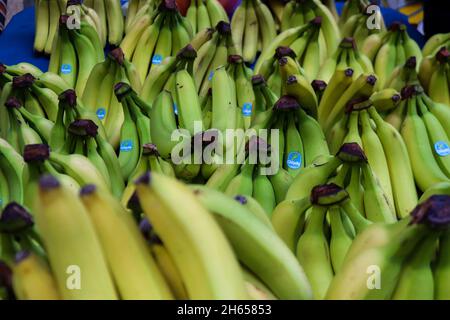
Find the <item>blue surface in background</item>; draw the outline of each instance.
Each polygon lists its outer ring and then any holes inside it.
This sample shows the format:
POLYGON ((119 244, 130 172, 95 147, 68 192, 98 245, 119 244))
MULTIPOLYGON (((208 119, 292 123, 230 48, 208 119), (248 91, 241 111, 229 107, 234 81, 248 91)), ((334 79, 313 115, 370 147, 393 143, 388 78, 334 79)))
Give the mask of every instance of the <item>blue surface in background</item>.
MULTIPOLYGON (((5 30, 0 36, 0 62, 8 65, 12 65, 21 62, 28 62, 35 65, 45 72, 48 68, 48 58, 44 57, 35 57, 33 48, 35 28, 34 23, 34 7, 30 7, 15 16, 5 30)), ((394 21, 399 21, 407 25, 410 36, 418 42, 421 47, 424 43, 424 37, 413 27, 409 25, 407 17, 392 9, 382 7, 382 11, 387 27, 394 21)), ((339 14, 342 9, 343 3, 337 3, 337 7, 339 14)))

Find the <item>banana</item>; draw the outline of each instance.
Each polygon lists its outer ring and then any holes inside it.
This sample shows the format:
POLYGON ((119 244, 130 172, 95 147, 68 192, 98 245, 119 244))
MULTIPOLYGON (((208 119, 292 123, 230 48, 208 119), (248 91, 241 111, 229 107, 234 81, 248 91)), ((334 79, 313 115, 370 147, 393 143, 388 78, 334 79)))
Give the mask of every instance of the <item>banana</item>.
POLYGON ((44 52, 47 54, 51 54, 54 40, 57 33, 60 11, 59 6, 57 1, 49 1, 47 0, 48 10, 48 16, 49 24, 48 29, 47 40, 45 45, 44 52))
POLYGON ((281 240, 275 233, 256 217, 237 202, 229 198, 217 191, 212 190, 207 187, 194 187, 194 193, 199 200, 204 205, 212 212, 228 239, 231 243, 235 252, 244 265, 245 265, 262 280, 277 297, 281 299, 311 299, 311 289, 306 277, 302 269, 296 261, 295 257, 281 240))
POLYGON ((0 139, 0 167, 7 180, 8 187, 9 191, 9 200, 14 201, 20 204, 23 204, 24 198, 24 186, 28 179, 28 169, 26 164, 23 159, 12 147, 6 140, 0 139))
POLYGON ((131 108, 126 97, 130 94, 131 90, 130 86, 124 83, 120 83, 115 86, 115 95, 123 107, 124 115, 124 121, 121 130, 120 139, 121 137, 119 157, 118 157, 123 178, 126 182, 129 179, 131 174, 138 164, 140 152, 140 144, 138 130, 136 124, 131 115, 131 108))
POLYGON ((118 298, 110 272, 100 244, 89 216, 80 200, 65 187, 61 186, 57 179, 51 176, 45 176, 40 179, 38 193, 36 197, 36 222, 41 234, 48 256, 51 268, 54 274, 59 291, 63 299, 102 299, 109 300, 118 298), (70 256, 64 253, 70 250, 70 256))
POLYGON ((165 63, 157 67, 152 69, 149 73, 144 83, 140 95, 141 97, 146 103, 153 104, 156 98, 165 86, 170 76, 175 69, 176 65, 176 59, 170 56, 165 63))
POLYGON ((229 22, 228 14, 226 12, 224 8, 220 2, 216 0, 205 0, 206 5, 208 12, 211 24, 211 26, 216 26, 220 21, 229 22))
POLYGON ((296 252, 300 264, 305 268, 305 272, 311 283, 314 299, 318 300, 324 297, 333 278, 333 271, 328 242, 324 233, 324 223, 328 210, 328 206, 320 206, 316 201, 319 195, 318 191, 325 187, 318 187, 313 189, 311 194, 312 202, 312 208, 304 231, 298 241, 296 252))
POLYGON ((15 263, 13 267, 13 275, 12 282, 15 294, 19 300, 59 300, 60 297, 55 280, 48 265, 39 257, 35 254, 26 251, 22 251, 17 254, 15 258, 15 263))
POLYGON ((35 27, 34 50, 36 53, 40 54, 45 52, 46 43, 49 35, 49 25, 51 18, 49 12, 50 0, 39 0, 35 5, 36 8, 35 27))
POLYGON ((330 175, 335 172, 338 167, 342 164, 342 160, 337 157, 329 156, 322 159, 320 158, 316 160, 313 164, 301 171, 293 181, 286 195, 286 200, 291 200, 300 199, 306 197, 310 195, 311 191, 315 186, 326 183, 327 180, 330 175))
POLYGON ((299 236, 305 224, 307 212, 311 206, 310 197, 308 196, 297 200, 285 200, 279 203, 273 211, 271 220, 273 227, 278 235, 285 243, 294 254, 295 254, 299 236))
POLYGON ((400 274, 396 288, 392 296, 392 300, 433 300, 435 296, 433 274, 431 267, 431 262, 436 252, 437 243, 440 233, 437 232, 425 238, 421 244, 418 247, 416 252, 411 255, 405 263, 400 274), (420 285, 421 290, 416 290, 414 289, 416 285, 420 285))
POLYGON ((381 187, 377 178, 368 164, 363 164, 361 168, 362 172, 363 183, 362 185, 364 189, 364 208, 365 214, 368 219, 373 222, 381 222, 392 223, 396 221, 396 215, 392 208, 391 210, 391 205, 382 188, 381 187))
POLYGON ((88 80, 90 74, 94 66, 98 63, 97 56, 95 47, 88 37, 80 32, 75 31, 70 33, 77 55, 78 59, 78 67, 77 80, 75 88, 78 95, 82 96, 88 80))
POLYGON ((447 177, 450 177, 450 158, 446 155, 445 146, 449 144, 449 139, 442 125, 436 117, 431 113, 423 102, 419 97, 417 100, 418 108, 427 130, 428 136, 430 140, 430 144, 434 146, 434 150, 433 154, 442 171, 445 173, 447 177), (440 149, 439 146, 444 146, 440 149), (440 150, 444 149, 444 151, 440 150))
POLYGON ((254 1, 254 7, 258 21, 259 30, 258 34, 261 40, 261 44, 262 50, 270 45, 271 41, 275 38, 277 34, 276 29, 276 25, 272 14, 267 6, 259 0, 254 1))
POLYGON ((312 117, 317 118, 318 101, 316 95, 312 86, 305 77, 299 74, 289 75, 283 87, 286 94, 290 95, 296 98, 300 103, 302 107, 310 113, 312 117))
POLYGON ((450 34, 448 33, 437 33, 429 38, 422 49, 422 53, 423 57, 425 57, 436 54, 438 50, 445 46, 449 47, 448 44, 450 40, 450 34))
MULTIPOLYGON (((207 28, 195 34, 194 38, 190 41, 191 46, 198 52, 201 47, 206 43, 211 40, 215 32, 216 32, 214 28, 207 28)), ((192 3, 194 2, 193 0, 192 3)))
POLYGON ((111 0, 104 0, 108 23, 108 42, 112 45, 118 46, 123 38, 124 30, 124 20, 121 5, 119 1, 111 0))
POLYGON ((368 159, 368 162, 376 177, 378 178, 383 191, 387 197, 390 205, 394 207, 394 199, 393 197, 388 165, 382 144, 371 124, 369 115, 367 111, 364 110, 360 112, 360 119, 362 127, 362 132, 361 136, 363 149, 368 159))
POLYGON ((262 206, 268 217, 272 216, 273 211, 276 205, 276 199, 274 190, 272 185, 269 179, 266 175, 258 174, 253 181, 253 196, 258 203, 262 206))
POLYGON ((449 273, 450 260, 448 252, 450 245, 450 236, 448 231, 442 235, 439 241, 439 250, 437 262, 434 272, 435 294, 435 299, 440 300, 445 300, 449 299, 450 295, 450 289, 447 281, 449 273))
POLYGON ((91 184, 96 184, 100 189, 105 190, 110 190, 106 182, 102 175, 98 170, 85 156, 77 154, 72 154, 68 155, 51 152, 49 159, 51 163, 54 163, 62 167, 65 172, 76 180, 80 185, 91 184))
POLYGON ((320 103, 318 109, 318 119, 320 123, 323 127, 328 117, 335 104, 352 83, 354 71, 349 68, 345 70, 337 70, 331 79, 323 95, 320 103))
POLYGON ((61 55, 58 69, 58 73, 61 77, 71 88, 75 87, 76 83, 78 66, 77 55, 75 49, 70 40, 69 31, 66 24, 69 16, 61 16, 59 24, 59 28, 60 32, 59 37, 60 37, 59 41, 61 41, 60 48, 61 55))
POLYGON ((190 3, 186 13, 186 17, 192 27, 193 33, 196 34, 202 30, 197 30, 197 20, 198 22, 197 13, 197 1, 195 0, 191 0, 190 3))
POLYGON ((94 185, 87 185, 81 191, 81 199, 88 213, 99 236, 99 239, 110 267, 114 279, 120 294, 123 299, 131 299, 135 300, 148 299, 170 299, 172 296, 169 289, 155 263, 137 226, 133 220, 131 214, 126 211, 111 195, 105 192, 100 193, 94 185), (123 246, 124 250, 118 250, 119 246, 123 246))
POLYGON ((142 208, 171 255, 180 272, 188 294, 191 299, 243 299, 247 298, 244 282, 238 263, 224 235, 210 214, 201 204, 186 186, 172 179, 155 173, 151 175, 147 173, 138 180, 137 191, 142 208), (176 204, 178 200, 184 203, 186 210, 180 211, 176 204), (193 219, 199 223, 192 224, 193 219), (173 200, 175 195, 177 200, 173 200))
POLYGON ((373 93, 375 85, 377 81, 377 77, 371 74, 362 74, 347 88, 342 95, 337 101, 334 107, 329 114, 326 121, 325 120, 324 131, 327 132, 332 126, 343 115, 345 107, 347 103, 355 99, 362 98, 368 98, 373 93))
POLYGON ((233 42, 237 49, 237 54, 242 55, 243 45, 245 37, 246 20, 247 16, 246 10, 248 5, 249 0, 244 0, 236 9, 232 17, 231 23, 232 35, 233 42))
POLYGON ((330 154, 327 142, 324 134, 318 122, 312 117, 307 114, 303 109, 299 109, 298 123, 298 127, 299 131, 303 144, 304 153, 305 157, 304 161, 305 163, 305 167, 312 165, 316 159, 320 156, 325 156, 330 154))
POLYGON ((192 136, 200 132, 195 132, 196 125, 199 126, 201 131, 203 131, 202 113, 194 80, 187 70, 181 70, 176 73, 176 96, 178 111, 178 117, 184 128, 187 129, 192 136))
POLYGON ((184 284, 181 277, 180 273, 173 260, 161 241, 157 236, 152 236, 150 240, 151 250, 157 264, 161 272, 164 276, 174 295, 177 299, 185 300, 189 298, 184 284))
POLYGON ((234 201, 235 200, 240 203, 250 212, 262 222, 269 228, 273 230, 273 228, 270 220, 267 214, 264 209, 258 202, 257 200, 250 196, 246 196, 238 195, 234 197, 234 201))
POLYGON ((390 35, 388 35, 386 40, 379 50, 374 59, 374 68, 375 72, 379 78, 378 84, 379 88, 383 88, 385 83, 390 75, 394 70, 396 66, 396 49, 395 44, 397 31, 393 31, 390 35))
POLYGON ((301 169, 305 167, 305 160, 304 162, 305 155, 303 147, 303 143, 299 132, 297 128, 297 125, 294 117, 288 117, 288 122, 285 133, 286 140, 285 147, 285 156, 284 165, 286 170, 295 178, 298 173, 301 169))
POLYGON ((425 124, 418 114, 416 98, 413 97, 408 100, 408 113, 402 126, 401 133, 405 141, 411 161, 412 168, 415 180, 419 188, 424 191, 434 184, 450 180, 441 170, 433 155, 432 149, 425 124))
POLYGON ((448 68, 448 64, 443 64, 439 65, 432 75, 430 79, 429 88, 428 86, 428 91, 430 98, 439 103, 442 103, 448 105, 450 104, 450 95, 449 91, 450 85, 447 74, 449 73, 448 68))
POLYGON ((391 125, 383 120, 374 107, 370 107, 368 111, 376 126, 376 132, 381 142, 388 165, 393 193, 394 202, 397 214, 399 218, 403 218, 407 216, 416 205, 418 200, 416 188, 414 182, 414 178, 407 147, 400 133, 391 125))
POLYGON ((331 233, 331 237, 329 245, 330 251, 330 256, 333 269, 335 273, 339 272, 343 264, 346 255, 353 241, 353 238, 346 229, 343 220, 343 216, 346 214, 338 207, 332 207, 328 209, 328 214, 330 221, 331 233))
POLYGON ((172 152, 172 150, 177 144, 177 142, 171 140, 172 135, 177 129, 176 118, 173 109, 173 102, 171 94, 167 91, 162 91, 156 99, 153 105, 150 117, 151 121, 151 134, 152 140, 158 148, 159 152, 163 158, 168 158, 172 152))
POLYGON ((126 59, 131 59, 136 50, 137 45, 141 37, 147 28, 151 25, 152 21, 149 15, 146 14, 136 20, 134 24, 126 34, 122 41, 120 45, 125 55, 126 59))
MULTIPOLYGON (((332 281, 325 299, 389 299, 394 291, 401 271, 403 262, 415 249, 423 238, 427 235, 428 229, 422 222, 407 225, 402 231, 398 232, 396 238, 390 238, 389 242, 375 247, 367 246, 367 248, 352 257, 352 259, 348 259, 349 252, 342 268, 336 275, 332 281), (369 268, 374 265, 378 267, 381 272, 381 287, 376 290, 369 285, 368 273, 371 273, 369 268), (351 277, 352 281, 348 281, 351 277)), ((369 232, 369 228, 360 235, 362 239, 364 236, 364 232, 369 232)), ((357 237, 354 242, 354 245, 360 242, 357 237)))

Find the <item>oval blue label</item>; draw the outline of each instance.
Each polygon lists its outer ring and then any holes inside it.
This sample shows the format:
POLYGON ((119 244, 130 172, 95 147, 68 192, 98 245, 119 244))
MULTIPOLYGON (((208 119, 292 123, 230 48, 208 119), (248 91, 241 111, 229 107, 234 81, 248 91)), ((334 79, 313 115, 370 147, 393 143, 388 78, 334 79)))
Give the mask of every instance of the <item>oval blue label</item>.
POLYGON ((440 156, 445 157, 443 156, 448 156, 450 153, 450 148, 448 144, 446 142, 442 141, 439 141, 434 144, 435 149, 436 153, 440 156))
POLYGON ((61 65, 61 73, 64 74, 70 74, 72 71, 72 66, 69 64, 65 64, 61 65))
POLYGON ((98 119, 103 120, 105 119, 106 115, 106 110, 103 108, 99 108, 96 113, 98 118, 98 119))
POLYGON ((214 71, 211 71, 209 75, 208 80, 211 81, 214 75, 214 71))
POLYGON ((176 115, 178 115, 178 108, 176 103, 173 103, 173 110, 176 115))
POLYGON ((152 64, 157 65, 161 64, 163 60, 163 57, 161 55, 157 54, 155 54, 152 59, 152 64))
POLYGON ((120 147, 120 151, 125 152, 130 152, 133 148, 133 141, 129 140, 125 140, 121 142, 120 147))
POLYGON ((295 170, 300 168, 302 164, 302 157, 301 153, 297 152, 291 152, 288 154, 287 165, 288 167, 295 170))
POLYGON ((242 107, 242 112, 243 116, 250 117, 252 114, 252 104, 250 103, 245 103, 242 107))

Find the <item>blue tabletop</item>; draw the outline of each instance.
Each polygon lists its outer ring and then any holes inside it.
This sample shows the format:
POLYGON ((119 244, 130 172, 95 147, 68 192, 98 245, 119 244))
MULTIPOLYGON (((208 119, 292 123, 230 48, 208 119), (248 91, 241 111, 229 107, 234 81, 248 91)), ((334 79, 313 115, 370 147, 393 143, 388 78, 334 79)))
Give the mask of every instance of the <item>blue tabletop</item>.
MULTIPOLYGON (((35 28, 34 25, 34 7, 30 7, 15 16, 5 30, 0 36, 0 62, 9 65, 16 64, 20 62, 28 62, 35 65, 45 72, 48 68, 48 57, 35 57, 33 50, 35 28)), ((393 21, 399 21, 407 25, 409 34, 418 42, 421 47, 424 43, 424 38, 415 28, 409 25, 407 17, 394 10, 386 8, 382 8, 383 15, 388 27, 393 21)), ((342 11, 342 3, 337 3, 338 12, 342 11)))

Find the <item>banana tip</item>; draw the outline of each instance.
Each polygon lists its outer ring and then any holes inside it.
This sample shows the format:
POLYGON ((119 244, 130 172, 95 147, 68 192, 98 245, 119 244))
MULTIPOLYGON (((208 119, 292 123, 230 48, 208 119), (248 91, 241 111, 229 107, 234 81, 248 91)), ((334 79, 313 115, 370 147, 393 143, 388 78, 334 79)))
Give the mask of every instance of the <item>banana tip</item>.
POLYGON ((50 175, 45 175, 41 177, 39 181, 39 185, 41 190, 48 191, 59 188, 61 186, 60 183, 54 176, 50 175))
POLYGON ((135 184, 138 185, 149 185, 151 182, 151 175, 150 171, 149 171, 145 173, 140 177, 136 180, 135 179, 135 184))
POLYGON ((96 192, 97 188, 95 185, 91 184, 87 185, 85 185, 80 191, 80 196, 87 196, 91 195, 96 192))

